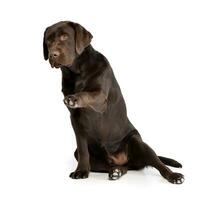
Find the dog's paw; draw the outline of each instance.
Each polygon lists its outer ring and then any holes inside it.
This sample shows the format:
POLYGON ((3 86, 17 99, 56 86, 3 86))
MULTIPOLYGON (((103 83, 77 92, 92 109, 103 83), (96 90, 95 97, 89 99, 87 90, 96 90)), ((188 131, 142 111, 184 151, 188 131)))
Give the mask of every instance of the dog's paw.
POLYGON ((117 180, 118 179, 123 175, 121 170, 117 168, 115 168, 111 170, 108 175, 109 176, 109 180, 117 180))
POLYGON ((88 178, 89 174, 89 172, 87 171, 81 171, 77 170, 73 172, 69 175, 70 178, 75 179, 83 179, 88 178))
POLYGON ((183 175, 179 173, 173 173, 169 176, 168 181, 174 184, 182 184, 184 181, 184 175, 183 175))
POLYGON ((65 97, 64 100, 65 105, 71 108, 77 108, 78 106, 78 97, 75 95, 69 95, 65 97))

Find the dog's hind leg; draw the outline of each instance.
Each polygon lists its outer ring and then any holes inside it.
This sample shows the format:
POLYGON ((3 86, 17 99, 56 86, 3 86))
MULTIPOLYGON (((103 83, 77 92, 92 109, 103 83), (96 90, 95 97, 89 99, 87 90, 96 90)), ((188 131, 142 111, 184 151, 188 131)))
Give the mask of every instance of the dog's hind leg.
POLYGON ((109 180, 116 180, 120 178, 122 176, 127 173, 128 167, 127 169, 126 165, 128 161, 128 159, 125 148, 123 151, 117 152, 113 154, 109 154, 108 152, 108 159, 110 167, 109 170, 108 174, 109 180))
POLYGON ((108 174, 109 178, 109 180, 116 180, 120 178, 122 176, 127 173, 127 167, 123 166, 113 166, 115 167, 111 167, 108 174))
POLYGON ((159 158, 153 150, 147 144, 143 142, 137 130, 135 130, 134 129, 133 134, 129 140, 128 146, 129 144, 129 150, 128 154, 129 158, 129 165, 132 166, 136 165, 145 166, 150 166, 155 167, 158 171, 159 169, 160 174, 170 182, 176 184, 180 184, 184 181, 184 177, 183 175, 179 173, 175 173, 170 170, 159 158))
MULTIPOLYGON (((121 155, 120 153, 116 158, 113 156, 112 156, 110 158, 104 157, 106 156, 104 154, 100 155, 93 155, 91 152, 90 157, 90 170, 91 172, 108 173, 108 176, 109 180, 116 180, 120 178, 122 176, 127 173, 127 169, 125 166, 121 166, 114 163, 121 155)), ((78 154, 77 149, 74 153, 75 158, 78 160, 78 154)))

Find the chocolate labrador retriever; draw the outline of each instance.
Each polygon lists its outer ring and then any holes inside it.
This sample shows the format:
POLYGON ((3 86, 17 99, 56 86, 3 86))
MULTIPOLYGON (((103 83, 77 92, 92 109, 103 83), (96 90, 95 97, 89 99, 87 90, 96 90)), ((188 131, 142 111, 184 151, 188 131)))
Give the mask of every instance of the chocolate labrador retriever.
POLYGON ((71 114, 71 122, 75 133, 77 145, 77 149, 74 154, 78 162, 77 169, 69 175, 72 179, 78 179, 87 178, 90 171, 97 172, 108 172, 109 180, 115 180, 119 178, 129 170, 138 170, 148 166, 154 167, 159 171, 162 176, 172 183, 180 184, 185 180, 182 174, 172 172, 166 165, 179 168, 183 166, 173 159, 157 156, 153 150, 144 142, 135 127, 132 125, 127 116, 126 107, 121 91, 108 60, 100 53, 95 50, 90 44, 92 37, 91 33, 89 32, 79 24, 68 21, 61 21, 45 29, 43 46, 44 50, 44 56, 45 60, 49 59, 51 66, 56 68, 60 68, 62 72, 62 91, 64 95, 64 102, 71 114))

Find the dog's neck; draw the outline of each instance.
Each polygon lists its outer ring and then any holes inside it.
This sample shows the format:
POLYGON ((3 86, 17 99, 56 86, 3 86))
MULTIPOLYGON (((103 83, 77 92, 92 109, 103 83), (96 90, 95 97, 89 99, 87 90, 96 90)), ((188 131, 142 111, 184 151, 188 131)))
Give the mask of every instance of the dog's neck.
POLYGON ((90 59, 90 57, 92 54, 92 52, 96 52, 95 51, 91 45, 87 46, 89 47, 86 47, 82 53, 76 57, 73 63, 70 67, 62 67, 61 70, 63 71, 67 71, 69 70, 76 74, 81 74, 82 72, 86 72, 90 67, 91 66, 87 64, 90 59))

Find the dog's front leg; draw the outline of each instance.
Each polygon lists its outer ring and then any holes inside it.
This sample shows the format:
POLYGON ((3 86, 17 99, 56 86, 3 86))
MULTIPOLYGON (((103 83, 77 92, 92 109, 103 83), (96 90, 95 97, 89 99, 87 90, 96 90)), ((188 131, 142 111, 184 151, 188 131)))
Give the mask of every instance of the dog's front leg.
POLYGON ((101 91, 86 92, 82 92, 71 95, 66 96, 64 100, 64 102, 68 107, 73 108, 89 108, 89 107, 96 111, 101 113, 105 111, 107 107, 107 98, 104 92, 100 90, 101 91))
POLYGON ((80 179, 87 178, 89 174, 90 168, 89 155, 87 139, 86 135, 85 135, 83 130, 82 130, 78 127, 77 123, 74 123, 74 119, 72 117, 71 119, 72 125, 75 132, 77 145, 78 157, 78 165, 76 170, 70 174, 70 177, 74 179, 80 179))

